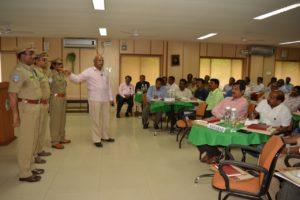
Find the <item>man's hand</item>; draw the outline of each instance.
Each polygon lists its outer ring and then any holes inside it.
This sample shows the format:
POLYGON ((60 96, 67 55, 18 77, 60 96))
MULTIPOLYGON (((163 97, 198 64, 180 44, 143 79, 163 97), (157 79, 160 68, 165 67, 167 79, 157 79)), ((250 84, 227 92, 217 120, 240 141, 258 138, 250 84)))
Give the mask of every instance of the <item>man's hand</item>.
POLYGON ((158 99, 158 96, 156 95, 152 98, 154 99, 158 99))
POLYGON ((110 101, 110 104, 113 108, 115 105, 114 101, 110 101))
POLYGON ((63 71, 66 76, 70 76, 71 72, 69 69, 64 69, 63 71))

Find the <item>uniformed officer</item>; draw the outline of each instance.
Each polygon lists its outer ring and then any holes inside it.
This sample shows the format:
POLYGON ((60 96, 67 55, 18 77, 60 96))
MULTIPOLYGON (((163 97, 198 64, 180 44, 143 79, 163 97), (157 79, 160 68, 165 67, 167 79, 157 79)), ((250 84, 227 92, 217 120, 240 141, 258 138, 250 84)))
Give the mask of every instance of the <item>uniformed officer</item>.
POLYGON ((57 59, 52 60, 50 70, 51 68, 51 74, 49 78, 51 95, 50 96, 50 130, 52 142, 52 147, 58 149, 63 149, 65 144, 72 142, 65 138, 65 134, 66 112, 66 93, 67 81, 65 80, 65 76, 63 70, 62 60, 59 58, 55 58, 57 59))
POLYGON ((35 159, 35 163, 37 163, 41 164, 46 163, 46 160, 42 159, 41 156, 49 156, 52 154, 49 152, 47 152, 43 150, 44 143, 47 125, 48 123, 49 97, 50 99, 50 89, 48 77, 50 75, 50 71, 47 68, 47 62, 48 56, 46 52, 40 52, 35 54, 35 64, 34 69, 37 74, 40 84, 42 94, 41 103, 40 121, 39 128, 39 132, 37 142, 35 149, 35 153, 34 155, 35 159))
POLYGON ((18 63, 11 75, 8 91, 9 93, 10 103, 13 114, 13 125, 18 136, 17 145, 17 159, 20 172, 19 177, 19 181, 34 182, 39 181, 41 178, 40 174, 44 173, 44 170, 35 168, 33 155, 36 141, 38 134, 40 111, 40 104, 41 94, 40 83, 36 73, 33 69, 34 49, 30 46, 18 48, 17 53, 18 63))

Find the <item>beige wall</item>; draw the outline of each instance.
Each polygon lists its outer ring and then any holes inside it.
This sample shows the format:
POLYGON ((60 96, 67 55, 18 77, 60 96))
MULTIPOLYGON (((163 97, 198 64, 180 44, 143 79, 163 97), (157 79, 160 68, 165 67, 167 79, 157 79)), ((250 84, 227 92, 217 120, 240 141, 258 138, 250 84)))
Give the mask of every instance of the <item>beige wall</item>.
MULTIPOLYGON (((172 75, 176 77, 177 83, 181 77, 186 78, 187 73, 191 73, 196 77, 199 73, 199 57, 238 58, 244 58, 244 67, 243 76, 249 76, 254 83, 257 76, 263 76, 265 84, 269 81, 270 77, 274 76, 275 60, 285 60, 300 61, 300 49, 290 48, 277 48, 275 55, 271 57, 255 56, 246 57, 240 54, 240 50, 247 47, 244 45, 205 43, 194 42, 172 41, 146 40, 111 40, 111 46, 102 46, 103 39, 98 39, 98 45, 96 49, 70 48, 63 48, 62 42, 62 38, 22 37, 17 38, 13 37, 1 37, 0 44, 2 75, 2 80, 7 81, 12 70, 17 62, 14 53, 17 46, 24 43, 33 43, 39 51, 45 47, 49 47, 48 52, 51 58, 62 57, 64 61, 68 52, 75 52, 77 56, 76 63, 76 72, 80 72, 84 69, 92 64, 92 60, 97 52, 104 55, 105 62, 104 67, 108 69, 110 73, 113 94, 116 94, 118 88, 120 76, 120 54, 133 55, 156 55, 161 56, 161 62, 160 75, 172 75), (175 67, 171 66, 171 55, 180 54, 180 65, 175 67), (126 45, 127 49, 123 50, 121 45, 126 45)), ((85 85, 80 86, 72 83, 68 83, 68 96, 71 98, 85 98, 87 94, 85 85)), ((65 67, 70 68, 70 64, 65 62, 65 67)))

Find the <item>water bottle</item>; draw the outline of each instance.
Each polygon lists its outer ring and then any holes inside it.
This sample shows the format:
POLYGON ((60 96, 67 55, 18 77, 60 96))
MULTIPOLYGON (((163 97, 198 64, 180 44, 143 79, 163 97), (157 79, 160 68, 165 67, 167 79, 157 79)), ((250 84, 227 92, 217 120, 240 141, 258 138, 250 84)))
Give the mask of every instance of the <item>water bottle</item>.
POLYGON ((224 116, 224 123, 226 128, 230 126, 230 122, 231 112, 231 108, 227 106, 225 109, 224 116))
POLYGON ((237 128, 237 124, 238 120, 237 117, 237 113, 236 108, 232 108, 231 111, 230 121, 231 127, 231 132, 236 132, 237 128))

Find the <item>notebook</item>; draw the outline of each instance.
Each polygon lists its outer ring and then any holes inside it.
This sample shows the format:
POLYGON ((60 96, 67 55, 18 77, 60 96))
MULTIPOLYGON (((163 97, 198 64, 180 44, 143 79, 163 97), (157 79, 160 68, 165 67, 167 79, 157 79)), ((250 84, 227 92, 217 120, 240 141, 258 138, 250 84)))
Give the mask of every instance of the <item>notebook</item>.
MULTIPOLYGON (((231 165, 224 165, 223 168, 223 170, 228 177, 238 176, 242 175, 242 173, 236 169, 231 165)), ((218 168, 218 164, 215 164, 214 166, 217 170, 218 168)))
POLYGON ((260 130, 267 131, 270 126, 269 126, 265 124, 252 124, 248 126, 247 127, 247 128, 256 130, 260 130))

